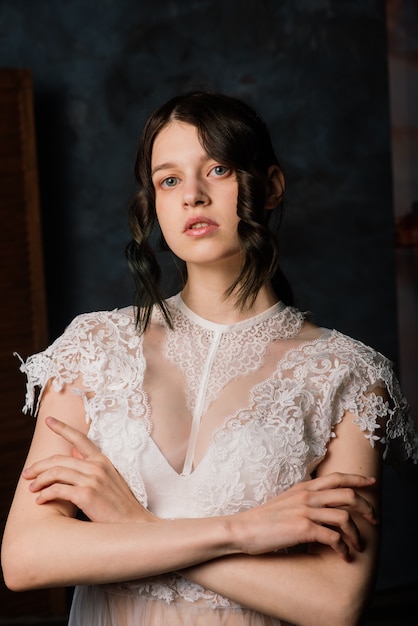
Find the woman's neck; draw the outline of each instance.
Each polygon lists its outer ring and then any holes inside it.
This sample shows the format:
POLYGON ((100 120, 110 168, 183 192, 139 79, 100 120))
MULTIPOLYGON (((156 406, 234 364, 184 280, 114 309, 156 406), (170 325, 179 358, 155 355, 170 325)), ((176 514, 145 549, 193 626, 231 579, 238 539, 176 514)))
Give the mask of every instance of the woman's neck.
POLYGON ((210 321, 217 323, 231 324, 236 323, 254 316, 268 309, 276 303, 278 299, 270 284, 264 285, 258 293, 254 302, 251 306, 241 309, 237 304, 234 294, 226 298, 224 295, 230 284, 198 283, 188 281, 181 293, 184 303, 193 311, 198 315, 210 321))

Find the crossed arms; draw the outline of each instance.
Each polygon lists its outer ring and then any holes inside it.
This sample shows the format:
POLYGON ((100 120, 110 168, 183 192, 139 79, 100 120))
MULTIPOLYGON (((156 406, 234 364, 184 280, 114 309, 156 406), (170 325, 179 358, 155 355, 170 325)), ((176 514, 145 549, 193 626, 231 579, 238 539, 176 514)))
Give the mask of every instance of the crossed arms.
POLYGON ((372 586, 378 551, 378 531, 377 518, 380 468, 379 453, 373 449, 348 414, 337 427, 326 457, 320 465, 315 479, 295 486, 265 504, 234 515, 197 519, 163 520, 157 518, 139 504, 118 472, 87 438, 83 402, 66 387, 57 393, 49 386, 44 393, 33 440, 22 476, 19 481, 3 539, 2 562, 6 584, 13 590, 79 584, 98 584, 143 578, 161 573, 180 570, 185 577, 248 607, 302 626, 314 626, 326 623, 351 626, 357 624, 372 586), (286 554, 274 552, 298 545, 309 546, 306 551, 286 554), (92 520, 88 523, 75 518, 78 507, 92 520))

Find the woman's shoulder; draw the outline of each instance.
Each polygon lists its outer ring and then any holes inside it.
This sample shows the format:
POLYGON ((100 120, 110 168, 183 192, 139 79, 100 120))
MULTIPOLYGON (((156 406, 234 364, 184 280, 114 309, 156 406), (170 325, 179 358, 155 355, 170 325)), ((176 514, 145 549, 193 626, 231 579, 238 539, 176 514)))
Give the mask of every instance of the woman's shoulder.
POLYGON ((317 336, 304 343, 295 361, 300 371, 305 371, 310 390, 316 388, 321 408, 328 407, 332 427, 341 421, 347 411, 354 416, 354 423, 358 425, 373 446, 379 439, 384 447, 384 458, 395 463, 404 458, 412 458, 418 462, 418 440, 410 414, 408 403, 403 394, 391 360, 371 346, 338 330, 308 326, 306 332, 317 336))
POLYGON ((387 382, 393 378, 394 374, 394 364, 389 358, 372 346, 359 339, 350 336, 333 329, 330 333, 330 339, 329 341, 330 349, 336 361, 340 360, 348 365, 350 369, 358 372, 362 375, 368 378, 380 378, 387 382))
POLYGON ((136 330, 135 325, 135 314, 133 306, 118 309, 95 311, 80 313, 70 321, 63 331, 51 344, 46 351, 52 350, 58 345, 72 341, 79 343, 86 341, 93 341, 97 339, 114 338, 123 334, 135 334, 136 330))
POLYGON ((116 326, 122 328, 128 327, 131 324, 135 324, 135 308, 131 306, 121 308, 117 308, 110 310, 103 310, 86 312, 76 315, 69 323, 65 329, 63 334, 69 330, 67 329, 82 328, 90 328, 92 329, 109 326, 116 326))
POLYGON ((141 337, 137 330, 135 320, 135 311, 132 306, 119 309, 96 311, 79 314, 71 321, 60 336, 48 346, 44 352, 46 356, 61 354, 68 356, 72 355, 85 358, 96 356, 97 359, 100 354, 105 353, 115 347, 122 350, 124 346, 132 349, 140 345, 141 337))
POLYGON ((375 365, 380 364, 388 367, 392 367, 392 362, 386 356, 370 345, 360 340, 333 328, 327 328, 318 326, 308 321, 305 324, 298 338, 301 342, 301 346, 306 349, 306 354, 316 355, 322 357, 326 354, 331 358, 337 362, 342 361, 359 365, 375 365))
POLYGON ((136 329, 134 309, 131 307, 109 311, 98 311, 79 314, 70 322, 61 335, 42 351, 30 356, 25 360, 21 359, 20 370, 28 377, 26 407, 33 411, 34 405, 34 395, 33 390, 37 387, 43 389, 49 380, 53 380, 53 386, 56 391, 61 390, 65 384, 72 384, 81 377, 84 387, 96 387, 98 380, 116 360, 124 359, 126 355, 136 355, 142 339, 136 329))
POLYGON ((392 361, 376 349, 362 341, 347 335, 335 329, 323 328, 311 326, 307 331, 306 340, 302 339, 296 354, 291 352, 288 357, 286 364, 297 368, 305 373, 307 377, 327 383, 326 388, 338 389, 339 393, 360 395, 377 386, 388 390, 390 395, 400 400, 402 396, 392 361))

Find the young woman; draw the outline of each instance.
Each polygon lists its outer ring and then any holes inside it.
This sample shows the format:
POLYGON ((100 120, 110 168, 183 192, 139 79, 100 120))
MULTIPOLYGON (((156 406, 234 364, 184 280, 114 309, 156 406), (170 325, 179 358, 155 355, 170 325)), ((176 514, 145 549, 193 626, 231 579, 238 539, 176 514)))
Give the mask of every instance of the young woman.
POLYGON ((46 352, 30 357, 21 369, 29 376, 26 409, 38 411, 37 425, 26 465, 19 482, 3 540, 3 567, 6 583, 14 590, 60 585, 76 585, 69 624, 96 626, 204 626, 352 625, 358 622, 373 583, 378 549, 378 519, 381 457, 389 455, 396 439, 406 457, 416 455, 412 422, 388 361, 372 349, 337 332, 317 327, 289 303, 291 293, 278 267, 277 243, 268 225, 270 216, 280 210, 285 183, 264 124, 250 108, 232 97, 198 92, 171 99, 149 119, 141 139, 136 168, 138 191, 129 214, 133 238, 127 252, 137 285, 137 307, 80 315, 46 352), (164 248, 169 248, 183 263, 184 285, 181 293, 164 300, 159 287, 160 271, 149 240, 158 224, 164 248), (42 392, 35 403, 35 388, 42 392))

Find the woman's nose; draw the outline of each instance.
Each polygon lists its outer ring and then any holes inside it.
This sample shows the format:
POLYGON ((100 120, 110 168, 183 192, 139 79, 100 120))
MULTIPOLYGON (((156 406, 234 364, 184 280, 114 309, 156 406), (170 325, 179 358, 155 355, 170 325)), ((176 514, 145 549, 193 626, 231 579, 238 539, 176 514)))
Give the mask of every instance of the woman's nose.
POLYGON ((183 200, 185 207, 191 207, 207 204, 209 197, 204 184, 200 179, 194 179, 186 182, 184 187, 183 200))

